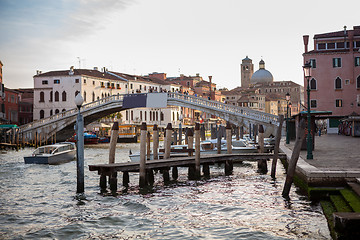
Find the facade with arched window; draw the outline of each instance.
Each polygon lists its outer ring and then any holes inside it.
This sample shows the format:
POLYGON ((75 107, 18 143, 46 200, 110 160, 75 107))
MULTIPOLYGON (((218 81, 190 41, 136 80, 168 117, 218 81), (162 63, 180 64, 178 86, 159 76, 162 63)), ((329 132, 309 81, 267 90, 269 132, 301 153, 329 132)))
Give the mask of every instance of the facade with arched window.
MULTIPOLYGON (((48 117, 61 111, 72 109, 76 107, 74 101, 77 94, 81 93, 84 100, 84 104, 113 95, 137 93, 159 92, 163 91, 170 92, 180 91, 180 85, 170 83, 163 81, 159 81, 145 77, 107 71, 107 70, 98 71, 97 69, 91 70, 70 68, 70 70, 54 71, 43 73, 39 72, 34 77, 34 97, 37 101, 34 100, 34 120, 40 119, 40 110, 44 110, 44 118, 48 117), (91 93, 91 96, 87 96, 87 93, 91 93)), ((141 108, 126 110, 131 112, 122 113, 122 116, 128 115, 127 119, 122 119, 124 124, 133 124, 139 122, 141 117, 142 121, 146 121, 150 124, 166 125, 169 121, 173 124, 178 124, 178 117, 172 118, 174 112, 176 117, 182 114, 180 107, 169 107, 164 109, 151 109, 141 108)))
MULTIPOLYGON (((360 26, 354 26, 352 30, 341 30, 334 32, 319 34, 314 35, 314 50, 308 50, 309 35, 303 36, 305 52, 303 54, 304 62, 311 62, 311 74, 312 78, 316 79, 316 89, 311 83, 311 89, 310 96, 312 102, 311 105, 316 107, 316 111, 331 111, 333 116, 341 117, 350 115, 354 112, 360 114, 360 106, 359 102, 360 88, 360 26)), ((304 86, 307 87, 307 80, 304 78, 304 86)), ((307 100, 306 94, 306 90, 304 95, 307 100)))

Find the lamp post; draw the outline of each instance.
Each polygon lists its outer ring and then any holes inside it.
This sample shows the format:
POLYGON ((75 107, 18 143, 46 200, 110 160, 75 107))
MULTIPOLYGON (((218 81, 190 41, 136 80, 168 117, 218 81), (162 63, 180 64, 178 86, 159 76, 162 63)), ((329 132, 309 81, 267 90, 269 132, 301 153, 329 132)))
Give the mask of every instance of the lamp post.
POLYGON ((77 131, 76 138, 76 143, 77 163, 77 193, 84 193, 84 127, 83 118, 80 112, 80 110, 84 100, 80 93, 75 97, 75 103, 78 109, 76 128, 76 133, 77 131))
POLYGON ((311 126, 311 118, 310 99, 310 86, 309 82, 311 75, 311 64, 307 61, 304 65, 303 67, 304 75, 307 81, 307 99, 308 103, 307 120, 307 159, 313 159, 312 149, 312 145, 311 126))
POLYGON ((289 129, 288 125, 289 115, 288 116, 289 108, 289 103, 290 97, 291 97, 289 93, 286 93, 285 97, 286 97, 287 106, 286 117, 286 144, 289 144, 290 143, 289 136, 289 129))

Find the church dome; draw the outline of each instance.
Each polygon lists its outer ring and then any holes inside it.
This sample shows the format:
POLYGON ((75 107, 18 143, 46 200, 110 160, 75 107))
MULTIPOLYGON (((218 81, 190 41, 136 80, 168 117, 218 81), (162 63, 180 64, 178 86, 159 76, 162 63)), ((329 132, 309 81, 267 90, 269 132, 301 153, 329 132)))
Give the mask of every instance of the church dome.
POLYGON ((272 83, 273 81, 273 77, 271 73, 267 70, 265 68, 265 63, 262 59, 259 63, 259 70, 258 70, 255 72, 253 74, 250 80, 251 85, 252 84, 265 83, 272 83))

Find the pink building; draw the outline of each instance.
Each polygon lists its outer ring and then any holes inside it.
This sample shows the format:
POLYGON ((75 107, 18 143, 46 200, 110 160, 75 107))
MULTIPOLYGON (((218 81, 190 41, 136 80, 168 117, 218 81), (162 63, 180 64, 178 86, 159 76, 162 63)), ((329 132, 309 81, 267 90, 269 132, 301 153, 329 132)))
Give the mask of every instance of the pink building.
MULTIPOLYGON (((303 36, 305 51, 303 55, 304 63, 309 61, 312 67, 311 71, 310 90, 311 88, 310 99, 311 110, 316 111, 332 111, 332 116, 347 116, 354 112, 360 114, 360 26, 354 26, 352 30, 346 30, 346 26, 342 31, 314 35, 314 50, 308 51, 308 45, 309 35, 303 36)), ((306 89, 308 80, 304 79, 304 99, 308 99, 306 89)))

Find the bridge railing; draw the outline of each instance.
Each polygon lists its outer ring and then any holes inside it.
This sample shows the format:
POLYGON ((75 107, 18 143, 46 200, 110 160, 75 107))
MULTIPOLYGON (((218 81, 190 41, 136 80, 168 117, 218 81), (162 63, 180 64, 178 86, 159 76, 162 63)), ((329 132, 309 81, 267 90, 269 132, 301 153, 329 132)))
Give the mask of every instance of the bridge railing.
MULTIPOLYGON (((23 132, 29 129, 34 128, 48 124, 67 117, 76 115, 78 111, 77 108, 74 108, 57 114, 55 114, 49 117, 45 118, 20 126, 21 131, 23 132)), ((119 95, 114 95, 110 96, 82 105, 81 112, 83 112, 95 107, 102 105, 105 103, 107 103, 115 101, 119 101, 123 100, 123 95, 117 94, 119 95)))
POLYGON ((249 108, 235 106, 216 101, 213 101, 189 95, 186 95, 174 92, 168 92, 168 98, 180 101, 187 102, 214 110, 222 110, 223 112, 227 112, 231 114, 235 114, 241 116, 252 119, 257 121, 269 123, 277 125, 278 121, 278 116, 271 114, 254 110, 249 108))

